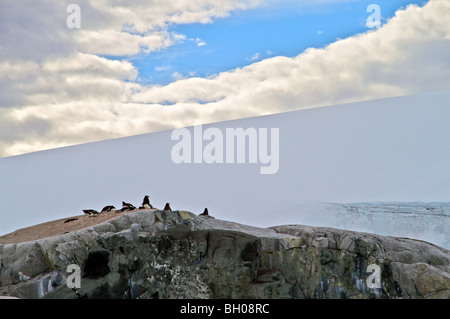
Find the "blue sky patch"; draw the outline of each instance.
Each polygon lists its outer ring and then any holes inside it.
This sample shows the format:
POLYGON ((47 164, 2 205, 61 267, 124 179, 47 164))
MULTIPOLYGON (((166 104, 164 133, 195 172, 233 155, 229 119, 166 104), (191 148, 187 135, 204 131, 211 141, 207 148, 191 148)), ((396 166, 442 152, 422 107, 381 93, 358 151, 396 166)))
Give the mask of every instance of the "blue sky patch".
MULTIPOLYGON (((366 25, 366 21, 371 13, 367 11, 367 7, 374 2, 365 0, 307 6, 291 3, 274 8, 270 6, 249 10, 233 12, 229 17, 216 19, 210 24, 193 23, 193 24, 169 25, 169 31, 184 35, 186 39, 179 43, 156 52, 147 53, 127 58, 139 71, 139 82, 148 85, 158 84, 163 85, 182 78, 198 76, 207 77, 226 71, 247 65, 272 56, 281 56, 294 57, 310 47, 319 48, 324 47, 340 38, 345 38, 370 30, 366 25)), ((380 0, 375 3, 381 7, 382 25, 395 14, 398 9, 404 8, 410 4, 424 5, 427 1, 421 0, 380 0)))

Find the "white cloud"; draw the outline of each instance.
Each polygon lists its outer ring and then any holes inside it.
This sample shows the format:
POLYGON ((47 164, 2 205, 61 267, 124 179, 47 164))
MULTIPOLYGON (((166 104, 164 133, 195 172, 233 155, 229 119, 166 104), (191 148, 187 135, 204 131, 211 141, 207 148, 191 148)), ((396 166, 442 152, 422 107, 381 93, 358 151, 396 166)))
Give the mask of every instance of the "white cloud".
MULTIPOLYGON (((450 23, 447 18, 450 10, 450 3, 442 1, 433 1, 423 8, 411 6, 406 10, 398 12, 396 16, 380 29, 338 41, 322 49, 309 49, 295 58, 275 57, 263 60, 246 67, 223 73, 208 79, 193 78, 176 82, 163 87, 144 88, 131 99, 143 103, 156 104, 169 101, 178 107, 188 108, 186 104, 194 101, 209 102, 208 109, 203 112, 205 121, 215 121, 227 118, 262 114, 339 103, 400 95, 433 90, 447 89, 450 82, 450 62, 447 57, 450 47, 450 23)), ((192 123, 186 118, 185 125, 192 123)))
POLYGON ((337 41, 323 49, 309 49, 293 58, 275 56, 243 67, 206 78, 195 77, 195 72, 186 77, 179 73, 173 73, 177 81, 164 86, 145 86, 134 82, 140 75, 129 62, 106 59, 93 54, 113 55, 133 54, 141 50, 157 50, 183 39, 167 31, 167 23, 210 22, 212 18, 226 15, 232 10, 243 9, 256 5, 256 1, 213 1, 201 0, 188 2, 154 1, 151 7, 144 1, 115 1, 113 7, 111 0, 95 1, 89 6, 87 2, 79 1, 82 9, 82 32, 55 28, 55 23, 65 24, 65 5, 55 1, 36 4, 32 1, 24 15, 12 4, 0 4, 0 29, 5 30, 0 36, 0 155, 11 155, 48 148, 190 125, 197 119, 209 122, 318 106, 428 91, 447 89, 450 82, 450 62, 447 55, 450 50, 450 3, 446 1, 432 1, 422 8, 411 6, 400 12, 380 28, 364 34, 337 41), (38 5, 48 10, 46 14, 38 17, 30 16, 32 29, 41 30, 35 40, 18 21, 24 21, 38 5), (128 32, 119 32, 124 27, 128 32))
POLYGON ((184 79, 184 76, 180 73, 176 71, 177 72, 172 73, 171 78, 176 81, 183 79, 184 79))
POLYGON ((262 53, 258 52, 256 53, 247 60, 252 61, 254 61, 260 59, 261 55, 261 54, 262 53))
POLYGON ((201 47, 206 45, 207 43, 201 39, 200 38, 196 38, 195 41, 198 47, 201 47))
POLYGON ((259 5, 262 0, 194 0, 190 1, 142 0, 133 1, 111 0, 82 0, 76 1, 81 10, 81 29, 71 29, 66 26, 66 19, 72 14, 65 11, 71 1, 50 0, 44 1, 23 0, 19 2, 10 1, 0 3, 0 44, 0 56, 1 60, 10 59, 23 59, 40 60, 79 52, 104 55, 132 55, 142 51, 152 51, 164 48, 184 39, 183 35, 168 31, 168 25, 172 23, 211 23, 213 18, 226 17, 231 11, 248 9, 259 5))
MULTIPOLYGON (((98 0, 94 1, 82 0, 76 1, 81 9, 81 29, 71 29, 67 28, 66 19, 71 13, 65 11, 71 1, 50 0, 44 1, 23 0, 18 2, 11 1, 0 3, 0 125, 0 156, 8 155, 120 135, 130 134, 136 129, 140 132, 161 127, 156 118, 151 127, 137 125, 136 117, 130 118, 120 110, 127 109, 126 97, 141 88, 133 82, 139 78, 137 72, 129 62, 113 60, 97 56, 119 56, 159 50, 184 40, 186 36, 167 31, 169 23, 210 23, 214 18, 227 16, 231 11, 247 9, 258 5, 260 0, 208 0, 174 1, 159 0, 147 1, 98 0), (38 127, 46 127, 38 134, 33 133, 38 127), (118 127, 118 123, 124 124, 124 128, 118 127)), ((205 45, 204 41, 197 44, 205 45)))

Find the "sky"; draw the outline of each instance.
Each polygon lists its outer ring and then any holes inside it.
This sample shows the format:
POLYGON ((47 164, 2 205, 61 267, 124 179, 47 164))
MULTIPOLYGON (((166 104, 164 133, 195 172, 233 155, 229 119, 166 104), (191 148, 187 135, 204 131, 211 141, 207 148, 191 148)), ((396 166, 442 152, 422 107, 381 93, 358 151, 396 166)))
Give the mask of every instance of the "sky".
POLYGON ((450 89, 450 0, 415 1, 375 0, 367 1, 345 0, 216 0, 168 1, 164 0, 136 1, 113 0, 1 1, 0 7, 0 158, 47 149, 192 125, 197 121, 208 123, 329 105, 450 89), (367 19, 376 11, 367 10, 370 5, 376 5, 380 14, 380 26, 367 26, 367 19), (79 13, 67 9, 73 2, 79 7, 79 13))
MULTIPOLYGON (((371 30, 366 24, 368 15, 367 8, 373 1, 354 1, 350 2, 336 1, 307 5, 302 5, 292 2, 279 5, 265 5, 243 11, 232 12, 229 17, 218 19, 209 24, 194 23, 190 24, 182 24, 170 26, 170 30, 185 36, 184 41, 165 50, 134 57, 129 61, 140 70, 141 83, 166 84, 178 78, 197 76, 205 77, 247 65, 266 58, 276 56, 283 56, 294 57, 308 48, 321 48, 333 42, 338 38, 344 38, 371 30)), ((383 8, 383 22, 394 15, 396 10, 410 4, 422 4, 426 1, 385 1, 376 3, 383 8)))

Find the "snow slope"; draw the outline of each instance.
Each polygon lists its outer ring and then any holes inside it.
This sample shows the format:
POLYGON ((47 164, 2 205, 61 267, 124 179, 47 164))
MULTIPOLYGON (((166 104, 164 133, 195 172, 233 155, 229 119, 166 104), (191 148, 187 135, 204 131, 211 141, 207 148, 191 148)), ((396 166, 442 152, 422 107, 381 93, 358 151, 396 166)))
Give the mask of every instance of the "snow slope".
MULTIPOLYGON (((200 213, 208 206, 210 214, 218 218, 261 227, 292 223, 336 227, 375 232, 389 231, 383 235, 403 236, 407 229, 410 236, 444 245, 442 227, 424 229, 411 219, 406 220, 401 230, 383 227, 384 219, 377 218, 376 223, 371 223, 369 217, 357 223, 340 209, 333 209, 321 203, 382 202, 450 202, 450 91, 423 94, 332 106, 203 125, 203 131, 210 127, 218 128, 224 132, 226 128, 279 128, 279 169, 276 174, 268 175, 260 174, 261 163, 228 164, 177 164, 172 161, 171 150, 178 141, 171 140, 171 130, 56 149, 0 159, 0 235, 20 228, 59 218, 82 214, 81 209, 89 208, 98 209, 111 204, 120 209, 122 200, 139 205, 144 195, 149 194, 152 205, 161 208, 169 201, 173 209, 182 209, 200 213)), ((448 215, 435 220, 430 214, 430 225, 449 219, 448 215)), ((400 213, 396 218, 404 220, 400 213)), ((386 225, 392 222, 386 217, 386 225)))

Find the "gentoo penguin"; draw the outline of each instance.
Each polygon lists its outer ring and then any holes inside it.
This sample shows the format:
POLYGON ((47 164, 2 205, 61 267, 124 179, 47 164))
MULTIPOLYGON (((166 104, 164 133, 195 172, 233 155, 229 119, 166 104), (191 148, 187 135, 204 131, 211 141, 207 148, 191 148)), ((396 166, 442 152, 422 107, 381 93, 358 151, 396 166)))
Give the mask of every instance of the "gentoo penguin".
POLYGON ((153 206, 150 204, 149 197, 148 195, 145 195, 142 204, 139 208, 140 209, 153 209, 153 206))
POLYGON ((115 207, 113 206, 105 206, 101 211, 100 213, 109 212, 115 209, 115 207))
POLYGON ((65 219, 64 223, 68 223, 72 221, 78 220, 78 218, 71 218, 66 220, 65 219))
POLYGON ((172 211, 171 206, 170 208, 170 203, 166 203, 163 210, 166 211, 172 211))
POLYGON ((121 207, 120 211, 130 211, 135 209, 137 208, 133 205, 129 203, 127 203, 123 201, 122 204, 122 209, 121 207))
POLYGON ((88 210, 83 210, 83 211, 85 215, 94 216, 98 215, 99 213, 98 211, 91 209, 86 209, 88 210))
POLYGON ((208 210, 209 209, 205 208, 203 213, 199 214, 199 216, 209 216, 208 211, 208 210))
POLYGON ((95 217, 100 214, 99 213, 99 212, 95 210, 90 210, 92 214, 92 216, 96 216, 95 217))

